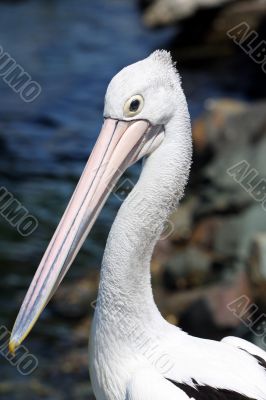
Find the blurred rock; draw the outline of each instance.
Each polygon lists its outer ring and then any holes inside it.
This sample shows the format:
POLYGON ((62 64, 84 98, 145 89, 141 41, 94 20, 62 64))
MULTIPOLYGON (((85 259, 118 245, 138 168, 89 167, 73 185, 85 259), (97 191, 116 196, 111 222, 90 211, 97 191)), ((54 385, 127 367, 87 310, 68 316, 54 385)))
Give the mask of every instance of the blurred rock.
POLYGON ((242 114, 249 108, 246 102, 229 99, 208 99, 205 103, 205 114, 193 121, 193 131, 192 129, 195 152, 203 156, 208 151, 214 152, 220 149, 221 144, 222 145, 230 139, 230 135, 228 138, 224 129, 229 119, 236 115, 242 114))
POLYGON ((67 283, 62 284, 54 295, 52 304, 51 309, 58 314, 66 318, 80 319, 84 317, 93 312, 93 308, 88 306, 97 298, 98 285, 98 281, 99 277, 97 271, 91 271, 87 277, 67 283))
POLYGON ((243 260, 248 260, 249 253, 253 238, 257 232, 266 230, 265 221, 265 212, 260 205, 254 205, 242 214, 230 217, 224 217, 222 223, 216 233, 214 248, 217 253, 233 257, 243 260))
MULTIPOLYGON (((200 337, 219 340, 228 335, 235 335, 247 339, 251 339, 251 333, 240 318, 231 311, 229 304, 237 299, 244 294, 252 303, 252 290, 246 273, 241 271, 227 282, 188 290, 183 290, 171 295, 164 295, 163 302, 161 299, 161 307, 169 321, 176 324, 190 334, 200 337)), ((247 312, 246 318, 249 316, 247 312)))
POLYGON ((216 27, 216 32, 220 32, 220 34, 224 34, 229 29, 235 26, 244 21, 249 25, 250 29, 254 30, 258 30, 265 16, 266 12, 266 0, 239 0, 237 1, 230 1, 221 11, 218 15, 217 19, 214 24, 214 30, 216 27))
MULTIPOLYGON (((231 280, 231 281, 225 284, 223 283, 215 286, 208 291, 205 296, 208 306, 211 311, 213 320, 216 326, 221 327, 237 327, 243 323, 238 315, 232 312, 229 305, 237 299, 244 295, 249 299, 249 303, 251 303, 253 298, 251 286, 246 272, 242 270, 235 275, 231 280)), ((247 313, 245 318, 248 318, 249 314, 247 313)))
MULTIPOLYGON (((200 175, 201 179, 201 189, 202 194, 198 209, 198 216, 213 213, 227 213, 238 212, 256 203, 253 196, 240 184, 239 185, 227 171, 243 160, 250 166, 250 169, 255 169, 260 177, 263 178, 266 167, 265 163, 266 141, 266 103, 258 103, 249 107, 243 112, 239 111, 228 116, 228 112, 218 111, 217 106, 208 112, 203 118, 205 122, 205 139, 213 154, 212 159, 208 163, 200 175)), ((198 169, 197 176, 199 177, 198 169)))
POLYGON ((244 161, 249 167, 248 171, 253 170, 258 180, 263 179, 266 168, 266 103, 260 103, 249 106, 243 104, 233 105, 232 113, 228 104, 222 102, 214 103, 209 102, 207 114, 202 118, 205 123, 205 140, 213 155, 211 161, 202 169, 200 186, 198 192, 200 198, 195 217, 200 220, 193 234, 193 241, 209 247, 219 254, 235 257, 241 259, 247 259, 252 240, 256 232, 265 232, 265 220, 266 216, 264 208, 261 202, 257 201, 251 191, 253 186, 246 186, 235 180, 228 170, 233 167, 239 162, 244 161))
POLYGON ((215 239, 219 227, 223 224, 222 219, 216 216, 211 216, 209 217, 203 218, 203 219, 194 225, 194 228, 191 240, 191 244, 193 245, 200 246, 198 247, 205 249, 212 250, 214 249, 215 239))
MULTIPOLYGON (((262 192, 259 199, 252 194, 253 187, 265 178, 266 164, 266 102, 250 104, 224 99, 218 101, 210 100, 206 102, 206 111, 194 127, 195 152, 199 160, 206 156, 205 160, 193 164, 189 190, 190 195, 185 198, 177 212, 173 216, 173 225, 176 231, 171 235, 172 251, 168 261, 163 263, 161 275, 165 291, 173 294, 160 302, 165 313, 171 320, 179 322, 180 315, 186 315, 186 310, 190 310, 187 318, 193 320, 194 310, 204 310, 209 315, 210 331, 214 333, 215 329, 225 328, 236 329, 239 336, 245 334, 235 317, 226 307, 229 302, 243 294, 261 304, 262 313, 266 308, 265 294, 266 260, 265 246, 266 224, 266 215, 262 192), (246 181, 237 179, 230 171, 242 160, 248 167, 247 171, 254 171, 257 178, 252 184, 252 180, 247 178, 248 172, 243 173, 246 181), (172 293, 178 289, 177 295, 172 293)), ((158 298, 163 296, 160 290, 158 298)))
POLYGON ((147 26, 152 27, 172 24, 184 19, 192 16, 198 9, 205 8, 210 8, 220 6, 233 0, 156 0, 149 2, 144 12, 143 18, 144 22, 147 26))
POLYGON ((190 246, 185 249, 185 250, 177 252, 175 256, 168 261, 164 268, 163 277, 162 277, 164 285, 167 289, 173 290, 178 289, 186 289, 194 286, 198 286, 204 282, 206 275, 209 271, 210 267, 211 259, 210 255, 208 253, 201 250, 199 248, 190 246))
POLYGON ((197 120, 193 126, 193 137, 195 141, 195 151, 203 151, 208 145, 214 154, 221 153, 222 157, 226 149, 221 148, 221 146, 232 146, 237 147, 241 142, 245 145, 258 142, 266 133, 264 128, 265 122, 265 118, 266 102, 258 102, 250 105, 246 102, 228 99, 208 99, 205 103, 205 113, 197 120))
MULTIPOLYGON (((146 4, 142 11, 144 24, 149 27, 154 28, 164 26, 173 25, 177 25, 177 32, 175 36, 168 46, 172 53, 175 60, 189 63, 194 67, 194 61, 216 60, 219 58, 229 58, 233 55, 240 56, 247 55, 241 53, 233 41, 228 37, 227 32, 234 27, 244 21, 249 26, 250 30, 261 31, 261 27, 265 23, 266 11, 266 0, 162 0, 142 1, 146 4)), ((243 69, 240 62, 238 68, 243 69)), ((255 76, 251 79, 256 80, 255 76)), ((242 91, 243 89, 243 80, 242 82, 242 91)))
POLYGON ((180 317, 179 322, 179 326, 186 332, 194 336, 206 339, 219 340, 227 336, 237 336, 245 339, 250 340, 252 335, 248 328, 244 324, 240 325, 238 320, 238 326, 234 327, 229 325, 225 326, 218 326, 214 319, 214 316, 209 307, 208 303, 205 298, 200 298, 199 300, 191 304, 188 308, 180 317))
POLYGON ((172 240, 178 242, 187 240, 191 236, 193 224, 193 215, 196 209, 197 205, 197 200, 195 197, 191 197, 187 196, 186 201, 182 202, 181 203, 178 208, 174 213, 171 218, 172 225, 171 226, 174 231, 171 237, 172 240))
POLYGON ((251 245, 251 251, 249 261, 249 268, 251 280, 255 283, 261 285, 262 283, 266 283, 266 233, 257 233, 254 238, 251 245))

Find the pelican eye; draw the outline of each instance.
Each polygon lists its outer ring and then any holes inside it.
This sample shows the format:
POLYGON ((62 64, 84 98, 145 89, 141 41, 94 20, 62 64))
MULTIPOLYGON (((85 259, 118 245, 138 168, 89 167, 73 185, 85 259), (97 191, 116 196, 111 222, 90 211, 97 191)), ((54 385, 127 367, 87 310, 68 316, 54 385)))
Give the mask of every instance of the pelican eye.
POLYGON ((142 111, 144 104, 144 100, 142 96, 140 95, 135 95, 133 96, 125 102, 124 109, 124 113, 125 117, 131 117, 136 115, 142 111))
POLYGON ((132 112, 136 112, 138 109, 140 105, 140 101, 137 99, 133 100, 130 104, 129 111, 132 112))

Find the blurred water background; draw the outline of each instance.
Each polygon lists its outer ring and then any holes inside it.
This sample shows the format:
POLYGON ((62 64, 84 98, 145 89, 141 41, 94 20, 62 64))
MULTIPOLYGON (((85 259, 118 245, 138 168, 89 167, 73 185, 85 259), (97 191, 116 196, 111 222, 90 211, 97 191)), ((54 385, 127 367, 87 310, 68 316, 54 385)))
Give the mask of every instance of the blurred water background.
MULTIPOLYGON (((145 57, 158 48, 174 48, 179 36, 179 26, 166 24, 159 29, 152 29, 143 23, 138 3, 133 0, 37 0, 14 2, 10 1, 0 2, 0 44, 42 87, 42 94, 33 103, 26 103, 0 78, 0 155, 1 185, 7 188, 39 221, 38 229, 28 237, 23 237, 4 218, 0 218, 0 322, 10 329, 31 278, 65 208, 95 141, 101 125, 104 96, 108 82, 122 67, 145 57)), ((87 399, 91 394, 88 382, 86 342, 93 308, 88 305, 95 299, 99 267, 107 234, 121 201, 114 193, 110 198, 99 219, 66 279, 65 285, 54 302, 46 310, 26 343, 31 352, 39 358, 39 369, 29 377, 23 377, 4 358, 0 358, 0 399, 87 399)), ((217 44, 215 52, 208 57, 203 56, 178 58, 178 51, 175 52, 193 122, 197 122, 213 99, 225 98, 237 102, 231 104, 227 99, 225 108, 231 109, 245 101, 249 103, 263 97, 261 88, 254 77, 260 74, 243 54, 238 56, 247 68, 238 68, 234 56, 218 52, 217 44)), ((163 275, 165 288, 174 291, 182 290, 182 280, 176 285, 171 283, 174 279, 171 270, 179 265, 177 259, 163 275)), ((135 183, 141 168, 140 164, 128 170, 127 176, 135 183)), ((196 154, 195 162, 204 165, 211 157, 208 150, 200 160, 200 152, 196 154)), ((170 243, 161 245, 164 264, 170 243)), ((197 173, 192 173, 192 182, 199 185, 197 173)), ((181 47, 193 53, 193 49, 185 43, 181 47)), ((202 133, 197 125, 197 139, 202 133)), ((193 48, 200 49, 196 41, 193 48)), ((193 186, 188 190, 193 193, 193 186)))

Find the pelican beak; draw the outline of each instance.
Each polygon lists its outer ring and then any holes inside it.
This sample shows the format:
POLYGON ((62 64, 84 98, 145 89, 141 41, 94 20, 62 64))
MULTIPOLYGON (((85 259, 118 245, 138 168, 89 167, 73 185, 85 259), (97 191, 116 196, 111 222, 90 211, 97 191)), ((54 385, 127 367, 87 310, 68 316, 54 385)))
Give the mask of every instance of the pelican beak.
POLYGON ((11 336, 9 345, 10 351, 14 352, 28 334, 44 308, 54 293, 71 265, 94 223, 112 189, 126 168, 131 165, 154 148, 154 144, 162 132, 162 126, 151 126, 146 120, 138 120, 129 122, 108 118, 104 122, 98 139, 87 163, 77 186, 36 272, 17 317, 11 336))

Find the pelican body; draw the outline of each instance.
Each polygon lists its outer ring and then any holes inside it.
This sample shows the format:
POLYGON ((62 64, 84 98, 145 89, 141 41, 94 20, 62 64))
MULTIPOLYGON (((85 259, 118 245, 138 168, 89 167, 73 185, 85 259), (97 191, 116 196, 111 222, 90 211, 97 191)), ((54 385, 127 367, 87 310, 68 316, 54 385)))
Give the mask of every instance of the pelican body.
POLYGON ((103 126, 98 139, 78 184, 58 227, 43 257, 20 310, 11 335, 10 348, 13 352, 27 335, 63 278, 89 232, 114 185, 128 166, 145 157, 145 163, 138 182, 121 206, 108 238, 102 264, 98 297, 90 338, 89 363, 92 385, 97 400, 251 400, 266 400, 266 355, 264 351, 250 343, 238 338, 226 338, 219 342, 192 337, 163 319, 154 301, 151 286, 150 263, 154 247, 162 232, 165 223, 183 195, 190 169, 192 149, 190 120, 185 97, 181 87, 180 78, 167 51, 156 51, 145 59, 123 69, 111 81, 106 92, 103 126))

